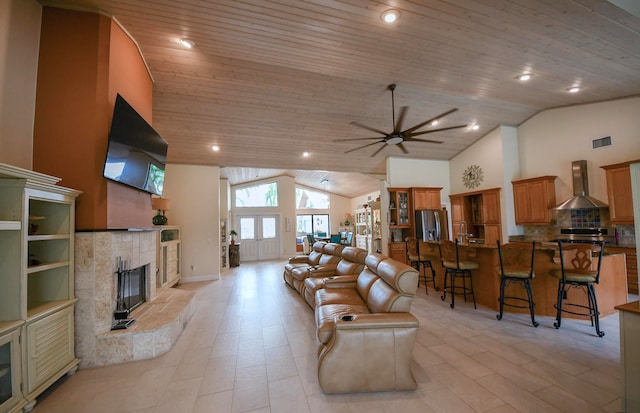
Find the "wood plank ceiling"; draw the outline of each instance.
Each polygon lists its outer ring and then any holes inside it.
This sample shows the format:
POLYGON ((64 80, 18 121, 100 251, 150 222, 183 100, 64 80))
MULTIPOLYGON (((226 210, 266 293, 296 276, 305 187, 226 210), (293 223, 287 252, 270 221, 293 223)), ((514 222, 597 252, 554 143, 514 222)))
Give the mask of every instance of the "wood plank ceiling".
POLYGON ((213 0, 44 0, 42 4, 98 10, 115 17, 137 41, 155 79, 153 125, 170 144, 169 162, 220 166, 232 184, 282 174, 297 176, 302 184, 348 196, 360 195, 379 189, 377 177, 384 176, 386 156, 448 160, 499 125, 517 125, 544 109, 613 99, 640 94, 640 18, 603 0, 213 0), (386 86, 395 82, 396 117, 401 105, 410 107, 402 125, 407 128, 455 107, 458 111, 442 119, 437 128, 461 124, 478 125, 477 131, 468 127, 419 136, 444 143, 404 142, 408 155, 397 145, 388 145, 372 158, 383 142, 349 153, 343 152, 375 141, 338 142, 334 139, 371 138, 381 135, 350 124, 354 121, 389 133, 393 128, 390 93, 386 86), (386 24, 380 14, 390 8, 400 11, 399 19, 393 24, 386 24), (195 42, 190 51, 179 44, 181 37, 195 42), (534 77, 523 83, 515 77, 529 71, 534 77), (365 174, 354 183, 348 179, 351 173, 365 174), (582 87, 579 93, 569 93, 567 89, 575 85, 582 87), (220 145, 220 152, 212 152, 211 145, 220 145))

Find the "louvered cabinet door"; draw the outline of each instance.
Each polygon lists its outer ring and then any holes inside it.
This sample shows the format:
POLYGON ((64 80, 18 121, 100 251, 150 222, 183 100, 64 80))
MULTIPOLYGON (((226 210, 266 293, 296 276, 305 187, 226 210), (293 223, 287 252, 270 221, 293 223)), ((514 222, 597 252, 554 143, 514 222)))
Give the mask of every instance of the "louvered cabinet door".
POLYGON ((72 305, 27 325, 27 343, 28 349, 27 354, 28 392, 32 392, 53 377, 60 374, 61 370, 67 368, 68 364, 74 360, 74 330, 73 307, 72 305))

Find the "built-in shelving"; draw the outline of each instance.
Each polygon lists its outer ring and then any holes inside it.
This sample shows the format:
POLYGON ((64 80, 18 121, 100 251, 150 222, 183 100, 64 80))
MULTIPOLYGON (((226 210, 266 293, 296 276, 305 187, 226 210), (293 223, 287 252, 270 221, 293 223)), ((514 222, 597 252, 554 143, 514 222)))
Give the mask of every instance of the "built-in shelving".
MULTIPOLYGON (((10 370, 23 373, 12 378, 20 381, 21 392, 10 403, 9 411, 23 407, 28 412, 35 405, 36 397, 62 376, 76 369, 80 359, 75 358, 74 343, 74 241, 75 199, 81 192, 55 185, 59 179, 8 165, 0 164, 0 259, 3 269, 0 285, 0 341, 6 343, 8 338, 12 346, 20 345, 11 351, 18 354, 18 364, 12 362, 10 370)), ((3 402, 0 411, 7 411, 3 402)))

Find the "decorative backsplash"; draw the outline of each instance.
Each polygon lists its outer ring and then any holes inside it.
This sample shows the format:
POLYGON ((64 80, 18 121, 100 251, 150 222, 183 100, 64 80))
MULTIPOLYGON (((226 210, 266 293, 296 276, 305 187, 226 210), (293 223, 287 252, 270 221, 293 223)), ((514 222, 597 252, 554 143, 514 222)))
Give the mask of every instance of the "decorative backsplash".
POLYGON ((601 227, 601 214, 600 209, 579 209, 577 210, 571 210, 570 212, 571 228, 594 228, 601 227))

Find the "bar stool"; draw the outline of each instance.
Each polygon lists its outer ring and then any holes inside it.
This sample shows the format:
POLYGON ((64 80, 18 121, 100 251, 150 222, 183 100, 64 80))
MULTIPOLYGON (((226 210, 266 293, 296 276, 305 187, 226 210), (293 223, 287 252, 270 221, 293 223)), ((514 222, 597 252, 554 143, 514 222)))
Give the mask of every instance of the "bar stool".
POLYGON ((599 284, 601 264, 604 247, 604 241, 597 244, 584 244, 578 243, 564 245, 559 240, 558 244, 560 259, 560 269, 553 270, 552 274, 559 279, 557 301, 556 307, 557 311, 556 321, 554 323, 554 328, 559 329, 561 325, 562 312, 589 317, 591 321, 591 325, 595 327, 597 336, 602 337, 606 334, 600 329, 599 320, 599 314, 594 284, 599 284), (567 298, 567 291, 571 288, 579 288, 587 293, 588 305, 573 303, 563 303, 567 298), (572 311, 565 307, 587 310, 585 312, 572 311), (597 259, 597 264, 593 261, 597 259))
POLYGON ((419 275, 418 282, 418 288, 421 280, 425 282, 425 291, 428 296, 428 288, 427 283, 432 280, 434 288, 437 292, 438 289, 436 285, 436 273, 432 265, 432 260, 437 259, 437 254, 422 254, 420 250, 419 242, 416 237, 407 237, 407 252, 409 264, 417 270, 419 275), (427 268, 430 268, 431 272, 431 277, 427 277, 427 268), (423 271, 419 268, 422 266, 423 271))
POLYGON ((440 253, 443 267, 445 268, 444 287, 443 294, 441 297, 442 301, 446 300, 447 290, 447 275, 449 278, 449 288, 451 296, 451 308, 455 308, 455 294, 463 294, 465 302, 467 301, 467 294, 471 294, 474 305, 474 309, 477 309, 473 286, 473 282, 471 270, 478 269, 479 267, 478 263, 470 260, 460 260, 459 256, 458 239, 454 242, 447 240, 441 241, 440 248, 440 253), (456 286, 455 281, 457 277, 462 278, 462 286, 456 286), (471 285, 467 288, 466 281, 468 278, 471 285))
POLYGON ((535 276, 534 270, 535 248, 536 243, 534 240, 531 246, 520 244, 508 244, 502 247, 499 239, 497 242, 499 261, 499 265, 495 268, 501 278, 500 285, 500 294, 499 298, 500 308, 500 312, 496 316, 499 321, 503 318, 504 305, 516 308, 529 308, 532 323, 534 327, 538 327, 539 323, 535 321, 534 310, 534 301, 530 282, 535 276), (513 296, 505 296, 505 287, 509 284, 522 284, 526 291, 527 295, 526 299, 521 297, 513 296), (520 301, 526 302, 527 306, 515 304, 520 301))

